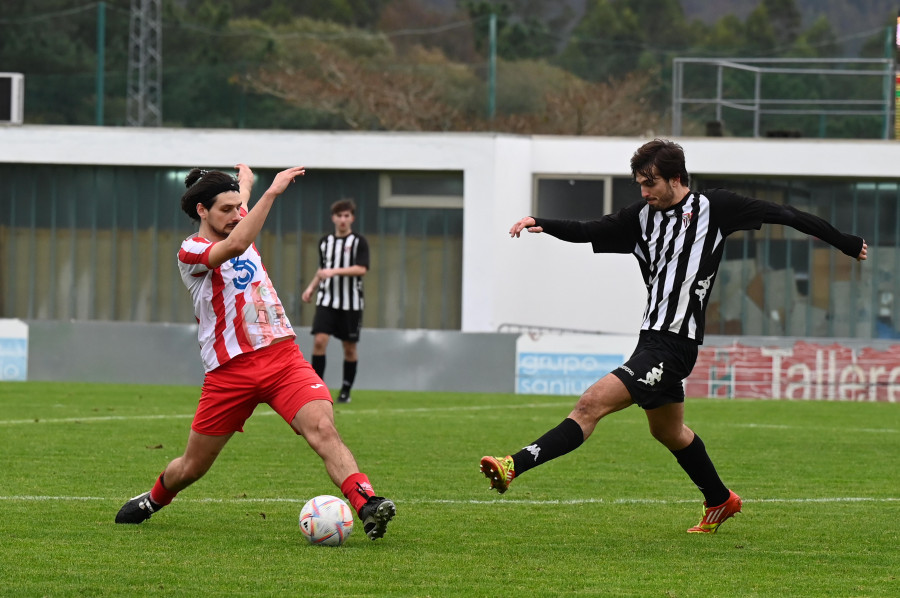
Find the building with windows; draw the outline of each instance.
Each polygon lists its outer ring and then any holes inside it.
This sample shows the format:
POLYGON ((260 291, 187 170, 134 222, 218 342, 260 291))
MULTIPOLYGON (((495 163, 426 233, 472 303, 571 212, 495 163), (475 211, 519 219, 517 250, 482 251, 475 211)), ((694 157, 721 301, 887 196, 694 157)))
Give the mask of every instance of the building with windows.
MULTIPOLYGON (((302 281, 315 266, 314 242, 329 225, 328 207, 336 198, 353 197, 359 205, 358 226, 372 241, 373 267, 366 281, 369 306, 366 327, 487 332, 513 325, 619 332, 632 330, 644 303, 642 285, 629 256, 593 256, 588 247, 569 246, 540 237, 511 241, 505 231, 522 215, 585 219, 600 217, 640 197, 628 170, 629 158, 642 139, 528 137, 472 134, 340 133, 27 126, 0 128, 0 240, 2 279, 0 316, 30 319, 190 322, 192 315, 171 256, 192 226, 177 206, 186 171, 196 165, 229 169, 237 160, 250 164, 257 173, 256 192, 261 192, 275 171, 297 162, 308 166, 308 175, 294 196, 281 200, 260 241, 260 249, 292 315, 300 325, 309 322, 313 311, 298 301, 302 281)), ((797 232, 774 226, 730 237, 710 309, 709 333, 871 338, 886 334, 900 318, 900 265, 895 258, 900 239, 899 176, 892 172, 900 146, 886 141, 827 141, 682 138, 695 188, 719 186, 811 211, 868 240, 871 258, 863 267, 797 232)))
MULTIPOLYGON (((193 227, 178 207, 185 173, 194 166, 228 169, 238 162, 248 163, 257 175, 255 198, 279 169, 302 163, 308 176, 278 202, 257 245, 295 326, 308 327, 315 309, 298 298, 316 263, 315 241, 330 225, 328 206, 337 199, 350 196, 358 203, 357 226, 370 241, 373 265, 366 279, 366 329, 451 331, 478 333, 549 329, 633 334, 641 320, 645 291, 632 255, 593 255, 589 246, 570 245, 542 235, 510 240, 508 229, 522 215, 591 219, 640 198, 629 174, 629 157, 645 139, 544 137, 451 133, 330 132, 17 126, 0 127, 0 317, 36 322, 70 321, 193 324, 191 304, 177 274, 175 251, 193 227)), ((861 265, 816 240, 777 225, 729 237, 722 267, 709 304, 707 334, 872 339, 900 336, 900 208, 900 178, 893 165, 900 163, 900 145, 895 142, 779 139, 682 138, 694 188, 719 186, 817 213, 844 230, 867 238, 870 260, 861 265)))

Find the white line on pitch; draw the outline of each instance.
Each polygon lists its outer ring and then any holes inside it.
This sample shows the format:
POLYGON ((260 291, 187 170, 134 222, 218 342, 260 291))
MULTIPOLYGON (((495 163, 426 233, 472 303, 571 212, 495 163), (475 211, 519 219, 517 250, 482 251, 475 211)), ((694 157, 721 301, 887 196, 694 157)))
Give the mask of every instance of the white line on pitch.
MULTIPOLYGON (((699 499, 653 499, 629 498, 612 499, 596 498, 552 500, 504 499, 422 499, 396 500, 398 504, 487 505, 509 506, 522 505, 570 505, 595 504, 618 505, 647 504, 663 505, 672 504, 694 504, 699 499)), ((789 503, 793 504, 816 503, 887 503, 900 502, 900 497, 823 497, 819 498, 774 498, 742 499, 746 503, 789 503)), ((178 498, 178 502, 221 503, 233 504, 268 503, 288 503, 303 504, 308 499, 286 498, 178 498)), ((26 496, 0 496, 0 501, 23 502, 67 501, 96 501, 119 502, 123 499, 85 496, 26 496)))
MULTIPOLYGON (((732 427, 785 430, 796 429, 812 430, 815 429, 836 430, 832 427, 814 426, 796 426, 780 424, 735 423, 731 422, 724 422, 718 425, 732 427)), ((893 428, 842 428, 839 430, 857 433, 898 433, 900 430, 893 428)))
MULTIPOLYGON (((355 415, 406 414, 444 412, 477 411, 505 409, 524 409, 548 407, 573 406, 573 401, 562 403, 533 403, 514 405, 484 405, 445 407, 426 407, 383 409, 340 410, 340 415, 345 416, 355 415)), ((192 418, 194 414, 160 414, 162 415, 102 416, 70 417, 66 418, 41 418, 10 420, 0 420, 0 425, 32 424, 39 423, 82 423, 133 420, 151 420, 192 418)), ((272 411, 254 412, 254 416, 277 415, 272 411)))
MULTIPOLYGON (((573 402, 564 402, 530 403, 514 405, 482 405, 439 407, 427 407, 380 409, 359 409, 339 410, 340 416, 345 417, 356 415, 393 415, 446 412, 481 411, 504 409, 522 409, 572 407, 573 402)), ((58 418, 43 418, 8 420, 0 420, 0 426, 8 425, 71 423, 84 423, 145 420, 192 419, 194 414, 156 414, 158 415, 104 416, 97 416, 58 418)), ((769 424, 723 422, 714 424, 716 426, 783 430, 798 429, 810 430, 814 429, 833 430, 834 428, 818 426, 797 426, 781 424, 769 424)), ((882 433, 893 434, 900 433, 900 428, 841 428, 842 433, 882 433)), ((255 416, 273 416, 276 412, 264 410, 253 414, 255 416)), ((614 418, 608 421, 633 421, 614 418)))
POLYGON ((148 420, 181 419, 188 419, 193 418, 193 414, 166 414, 162 415, 144 415, 122 416, 94 416, 62 418, 40 418, 13 420, 0 420, 0 425, 41 424, 64 423, 85 423, 115 421, 148 420))

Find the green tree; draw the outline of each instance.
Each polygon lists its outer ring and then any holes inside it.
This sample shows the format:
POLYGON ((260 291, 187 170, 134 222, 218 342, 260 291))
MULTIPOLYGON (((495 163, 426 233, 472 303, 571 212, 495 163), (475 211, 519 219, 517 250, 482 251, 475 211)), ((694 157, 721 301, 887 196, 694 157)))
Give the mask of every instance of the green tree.
POLYGON ((743 45, 740 49, 744 57, 757 57, 770 56, 777 47, 776 35, 766 4, 762 3, 748 15, 744 24, 743 45))
POLYGON ((488 52, 490 18, 493 13, 496 17, 497 55, 508 60, 532 59, 550 56, 555 52, 556 39, 551 33, 546 22, 534 17, 521 17, 516 15, 511 4, 504 2, 497 3, 484 0, 465 0, 460 4, 467 12, 473 23, 476 48, 483 56, 488 52))
POLYGON ((795 39, 791 55, 810 58, 821 57, 840 57, 842 53, 842 48, 827 17, 820 15, 812 24, 795 39))
MULTIPOLYGON (((0 61, 2 70, 25 73, 25 118, 31 123, 88 124, 95 121, 97 52, 97 9, 95 3, 74 8, 64 0, 7 0, 0 4, 0 61)), ((125 69, 127 62, 127 42, 108 35, 105 60, 107 72, 125 69)), ((127 7, 128 0, 116 0, 108 3, 110 7, 121 9, 107 11, 107 31, 113 31, 117 27, 127 27, 127 12, 120 8, 123 4, 127 7)), ((108 87, 106 93, 114 93, 108 87)))
POLYGON ((864 41, 859 53, 860 56, 866 58, 895 58, 897 53, 896 38, 896 26, 897 28, 896 16, 891 16, 891 18, 885 20, 882 28, 878 30, 864 41))
POLYGON ((593 81, 598 81, 624 74, 635 70, 643 44, 637 15, 627 6, 620 7, 615 0, 594 0, 588 7, 583 18, 574 29, 567 46, 559 58, 559 64, 582 78, 593 81))
POLYGON ((460 11, 439 11, 427 0, 391 0, 382 12, 377 29, 387 34, 399 54, 406 54, 411 48, 420 47, 440 50, 448 59, 471 64, 483 60, 484 56, 475 50, 475 29, 465 22, 468 16, 460 11))
POLYGON ((763 0, 760 7, 765 9, 773 31, 775 43, 780 47, 788 47, 792 45, 801 33, 802 27, 802 16, 794 0, 763 0))
POLYGON ((611 77, 618 78, 635 71, 650 68, 659 68, 673 53, 688 51, 699 25, 692 25, 686 22, 678 0, 594 0, 588 4, 584 16, 574 29, 567 46, 560 56, 558 62, 561 66, 586 79, 593 81, 601 81, 611 77))
POLYGON ((737 56, 743 54, 747 43, 744 23, 735 15, 726 15, 720 19, 709 28, 705 35, 699 38, 696 45, 692 50, 697 55, 715 57, 737 56))
MULTIPOLYGON (((364 28, 373 28, 378 21, 381 11, 391 0, 232 0, 219 3, 232 5, 234 16, 262 21, 271 24, 283 23, 301 17, 364 28)), ((189 6, 193 0, 188 0, 189 6)))

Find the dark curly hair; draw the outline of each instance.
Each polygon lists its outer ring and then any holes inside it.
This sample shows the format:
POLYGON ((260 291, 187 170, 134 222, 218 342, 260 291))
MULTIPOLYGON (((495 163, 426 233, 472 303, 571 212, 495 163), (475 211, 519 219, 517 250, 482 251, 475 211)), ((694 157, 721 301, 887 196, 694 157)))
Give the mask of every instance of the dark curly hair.
POLYGON ((342 199, 333 203, 331 207, 331 215, 337 214, 341 212, 348 211, 355 215, 356 207, 355 202, 351 199, 342 199))
POLYGON ((682 146, 669 140, 658 138, 646 143, 636 150, 631 159, 631 166, 632 176, 636 180, 637 175, 641 175, 651 181, 655 178, 653 167, 655 166, 659 176, 666 180, 679 177, 682 185, 689 186, 689 175, 686 169, 684 152, 682 146))
POLYGON ((194 168, 188 174, 185 179, 187 190, 181 198, 181 208, 193 221, 197 222, 201 220, 196 207, 199 202, 208 210, 214 205, 215 199, 220 193, 228 191, 240 191, 239 183, 232 175, 219 171, 210 171, 194 168))

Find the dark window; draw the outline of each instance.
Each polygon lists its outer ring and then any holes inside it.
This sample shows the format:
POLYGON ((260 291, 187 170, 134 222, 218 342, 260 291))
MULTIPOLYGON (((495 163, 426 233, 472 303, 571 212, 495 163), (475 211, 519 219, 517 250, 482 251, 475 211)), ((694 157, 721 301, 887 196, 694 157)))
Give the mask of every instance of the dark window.
POLYGON ((582 220, 597 219, 605 213, 605 179, 543 178, 538 178, 537 183, 537 198, 535 216, 544 218, 582 220))

